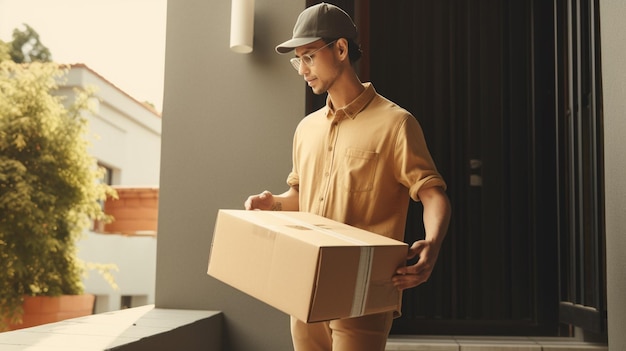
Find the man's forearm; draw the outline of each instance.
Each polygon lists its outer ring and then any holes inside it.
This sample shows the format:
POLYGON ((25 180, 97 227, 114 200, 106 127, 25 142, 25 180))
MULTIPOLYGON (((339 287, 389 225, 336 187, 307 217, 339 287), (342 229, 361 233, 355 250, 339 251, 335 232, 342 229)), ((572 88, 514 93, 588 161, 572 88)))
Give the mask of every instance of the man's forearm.
POLYGON ((451 213, 451 207, 448 198, 443 189, 439 187, 433 187, 424 191, 424 192, 419 195, 424 207, 423 217, 426 236, 425 240, 432 242, 435 246, 439 247, 443 241, 448 229, 451 213))
POLYGON ((274 205, 272 206, 272 210, 277 211, 299 211, 299 193, 297 189, 291 186, 287 191, 283 193, 278 195, 274 195, 274 205))

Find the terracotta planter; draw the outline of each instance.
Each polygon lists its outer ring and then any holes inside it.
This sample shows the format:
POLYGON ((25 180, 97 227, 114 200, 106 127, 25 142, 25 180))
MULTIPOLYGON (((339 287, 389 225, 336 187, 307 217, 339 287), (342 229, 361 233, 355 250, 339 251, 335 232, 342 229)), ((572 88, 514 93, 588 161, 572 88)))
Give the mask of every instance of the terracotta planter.
POLYGON ((113 223, 104 224, 102 223, 96 224, 96 231, 104 233, 131 235, 156 235, 158 219, 158 208, 159 188, 146 188, 136 187, 132 188, 120 187, 114 187, 117 192, 119 199, 113 199, 110 198, 105 201, 104 208, 105 213, 114 217, 113 223))
POLYGON ((23 305, 24 313, 22 317, 22 324, 13 325, 9 325, 9 330, 14 330, 50 323, 72 318, 80 317, 92 314, 95 300, 95 296, 90 294, 85 294, 81 295, 64 295, 56 297, 40 296, 25 296, 23 305))

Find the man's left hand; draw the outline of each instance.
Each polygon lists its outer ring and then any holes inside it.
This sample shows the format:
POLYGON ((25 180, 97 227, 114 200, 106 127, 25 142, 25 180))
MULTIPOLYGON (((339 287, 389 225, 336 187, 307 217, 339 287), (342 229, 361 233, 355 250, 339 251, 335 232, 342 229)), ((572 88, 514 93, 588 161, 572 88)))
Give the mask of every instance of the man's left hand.
POLYGON ((440 248, 433 244, 432 242, 424 240, 420 240, 413 243, 409 250, 407 258, 409 260, 415 257, 419 256, 418 262, 413 265, 398 268, 397 273, 392 279, 395 286, 400 290, 402 290, 415 287, 427 281, 429 278, 432 272, 437 259, 440 248))

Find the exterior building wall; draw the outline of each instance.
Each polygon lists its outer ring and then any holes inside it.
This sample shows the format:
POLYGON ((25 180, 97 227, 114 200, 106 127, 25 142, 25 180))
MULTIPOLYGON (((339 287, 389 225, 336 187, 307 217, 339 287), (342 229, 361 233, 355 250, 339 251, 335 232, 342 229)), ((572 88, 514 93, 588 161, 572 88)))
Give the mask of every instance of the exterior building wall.
MULTIPOLYGON (((112 185, 128 187, 145 187, 158 188, 160 167, 161 119, 157 112, 135 100, 92 70, 86 66, 80 64, 71 66, 61 87, 59 93, 67 96, 71 102, 74 87, 94 87, 96 98, 91 101, 93 113, 87 113, 91 146, 90 152, 101 164, 112 170, 112 185)), ((79 243, 79 257, 87 262, 107 264, 115 264, 119 271, 112 271, 119 289, 115 290, 97 271, 90 271, 84 280, 85 291, 96 295, 96 313, 155 303, 156 255, 156 236, 134 236, 111 234, 104 234, 88 231, 79 243)))
POLYGON ((226 350, 292 350, 288 316, 226 285, 207 275, 208 259, 216 216, 219 208, 242 209, 246 196, 267 189, 277 193, 287 190, 286 178, 291 166, 292 137, 296 126, 305 113, 305 83, 289 64, 289 55, 278 55, 274 50, 275 45, 291 36, 294 20, 305 7, 305 1, 255 1, 254 50, 251 54, 237 54, 229 49, 231 1, 209 1, 179 0, 168 1, 161 171, 156 308, 195 309, 223 311, 225 344, 226 350))

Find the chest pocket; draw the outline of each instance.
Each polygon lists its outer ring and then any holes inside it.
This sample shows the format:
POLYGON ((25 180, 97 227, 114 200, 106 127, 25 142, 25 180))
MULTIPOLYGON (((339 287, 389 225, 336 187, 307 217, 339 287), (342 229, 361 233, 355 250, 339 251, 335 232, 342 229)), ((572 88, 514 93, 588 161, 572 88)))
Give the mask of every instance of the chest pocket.
POLYGON ((344 164, 339 171, 343 189, 350 192, 362 192, 371 191, 373 188, 376 168, 378 160, 378 153, 370 151, 349 148, 347 149, 343 160, 344 164))

